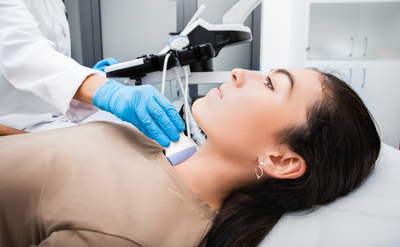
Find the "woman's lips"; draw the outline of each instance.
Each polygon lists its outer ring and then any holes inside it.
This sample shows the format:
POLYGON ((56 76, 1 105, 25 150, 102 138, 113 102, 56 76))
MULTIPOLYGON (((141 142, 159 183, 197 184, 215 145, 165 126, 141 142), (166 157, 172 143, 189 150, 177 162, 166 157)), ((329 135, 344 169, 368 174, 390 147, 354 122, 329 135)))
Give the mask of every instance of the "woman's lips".
POLYGON ((222 99, 222 95, 220 90, 217 88, 213 88, 213 92, 214 90, 216 94, 222 99))

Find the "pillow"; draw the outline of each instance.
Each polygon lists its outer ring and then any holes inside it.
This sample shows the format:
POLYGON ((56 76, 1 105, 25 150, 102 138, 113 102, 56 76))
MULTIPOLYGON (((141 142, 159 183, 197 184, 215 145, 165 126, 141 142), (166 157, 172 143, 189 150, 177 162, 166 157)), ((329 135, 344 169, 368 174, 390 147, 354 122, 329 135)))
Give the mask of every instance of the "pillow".
POLYGON ((381 152, 377 162, 375 170, 362 186, 348 195, 320 208, 314 212, 309 214, 286 214, 280 220, 259 246, 262 247, 284 247, 288 246, 327 247, 348 247, 361 246, 365 247, 374 246, 396 247, 400 246, 400 151, 393 148, 385 144, 382 144, 381 152))

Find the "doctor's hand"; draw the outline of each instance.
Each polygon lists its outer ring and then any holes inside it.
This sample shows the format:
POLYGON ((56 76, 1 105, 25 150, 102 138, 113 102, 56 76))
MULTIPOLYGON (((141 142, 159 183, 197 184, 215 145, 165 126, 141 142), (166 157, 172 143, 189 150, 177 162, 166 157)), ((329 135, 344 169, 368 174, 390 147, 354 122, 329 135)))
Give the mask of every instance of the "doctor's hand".
POLYGON ((162 146, 167 147, 170 145, 170 140, 175 141, 179 140, 179 132, 184 131, 185 125, 178 112, 168 99, 158 91, 152 85, 136 86, 125 86, 113 80, 109 80, 97 89, 92 99, 95 106, 101 109, 112 113, 121 119, 134 125, 147 136, 159 142, 162 146))
POLYGON ((98 61, 96 64, 93 68, 94 69, 99 70, 104 72, 105 68, 111 65, 117 64, 118 63, 117 60, 112 57, 106 59, 98 61))

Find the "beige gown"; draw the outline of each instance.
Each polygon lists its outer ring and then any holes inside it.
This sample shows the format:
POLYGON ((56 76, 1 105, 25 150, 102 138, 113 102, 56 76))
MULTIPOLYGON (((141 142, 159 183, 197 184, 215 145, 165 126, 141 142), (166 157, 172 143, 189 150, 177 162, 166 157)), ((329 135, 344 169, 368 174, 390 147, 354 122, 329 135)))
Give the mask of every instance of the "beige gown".
POLYGON ((0 246, 158 246, 198 246, 205 237, 210 228, 217 213, 194 193, 171 166, 163 153, 162 147, 142 134, 135 127, 104 122, 94 122, 73 127, 36 133, 0 137, 0 246))

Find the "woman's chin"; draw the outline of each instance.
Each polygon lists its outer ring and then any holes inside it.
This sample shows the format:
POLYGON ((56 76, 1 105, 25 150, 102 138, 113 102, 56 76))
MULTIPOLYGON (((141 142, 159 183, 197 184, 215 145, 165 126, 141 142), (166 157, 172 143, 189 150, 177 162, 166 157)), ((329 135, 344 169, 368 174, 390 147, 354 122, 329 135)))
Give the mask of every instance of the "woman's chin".
POLYGON ((196 115, 198 111, 198 106, 200 101, 201 103, 202 98, 201 98, 197 99, 197 100, 193 102, 191 110, 193 114, 193 115, 196 119, 195 115, 196 115))
POLYGON ((196 122, 202 130, 202 124, 203 126, 202 119, 202 114, 208 109, 201 109, 203 104, 202 105, 203 98, 199 98, 193 103, 192 108, 192 113, 194 118, 196 122))

